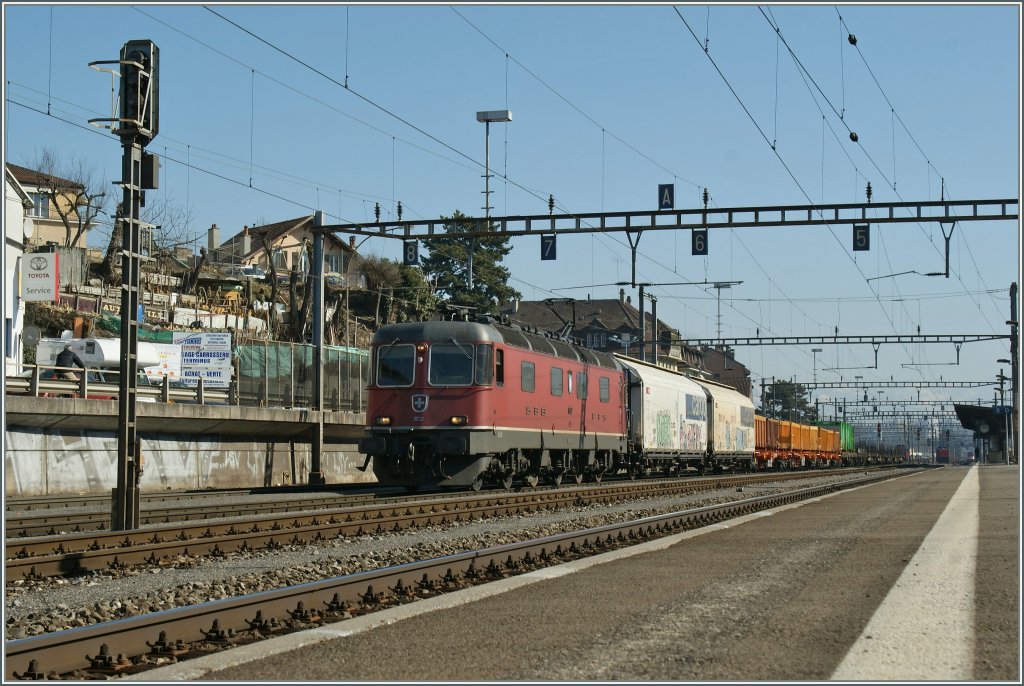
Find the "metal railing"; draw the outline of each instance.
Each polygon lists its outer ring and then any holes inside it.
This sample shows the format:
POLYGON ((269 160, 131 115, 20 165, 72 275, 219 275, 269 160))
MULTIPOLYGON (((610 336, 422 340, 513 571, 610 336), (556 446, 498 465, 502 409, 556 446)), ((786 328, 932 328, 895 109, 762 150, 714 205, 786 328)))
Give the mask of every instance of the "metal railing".
MULTIPOLYGON (((195 386, 185 386, 164 376, 161 383, 153 384, 149 378, 140 378, 136 397, 143 402, 214 404, 288 408, 308 408, 313 406, 313 345, 291 343, 269 343, 261 345, 244 345, 235 349, 245 357, 245 364, 236 364, 234 376, 227 388, 211 388, 199 377, 195 386)), ((6 394, 36 397, 68 397, 102 400, 116 400, 119 390, 116 368, 68 368, 44 365, 22 364, 22 374, 6 377, 6 394), (62 378, 65 372, 74 373, 76 379, 62 378)), ((360 412, 365 409, 368 368, 368 354, 361 350, 325 346, 323 374, 323 410, 328 411, 345 411, 360 412)))

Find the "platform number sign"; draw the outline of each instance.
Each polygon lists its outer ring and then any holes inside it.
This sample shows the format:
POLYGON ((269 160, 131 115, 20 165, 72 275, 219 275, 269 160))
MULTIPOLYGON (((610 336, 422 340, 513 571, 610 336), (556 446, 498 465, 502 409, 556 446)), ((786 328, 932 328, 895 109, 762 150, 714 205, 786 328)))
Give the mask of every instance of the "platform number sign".
POLYGON ((418 240, 412 239, 414 240, 403 240, 403 265, 408 266, 415 266, 419 265, 418 245, 418 240))
POLYGON ((708 256, 708 229, 692 229, 692 255, 697 256, 708 256))
POLYGON ((674 184, 658 184, 658 202, 659 210, 669 210, 674 209, 674 184))
POLYGON ((541 260, 556 260, 556 235, 552 234, 553 235, 541 235, 541 260))
POLYGON ((853 251, 868 251, 870 248, 870 231, 869 224, 853 224, 853 251))

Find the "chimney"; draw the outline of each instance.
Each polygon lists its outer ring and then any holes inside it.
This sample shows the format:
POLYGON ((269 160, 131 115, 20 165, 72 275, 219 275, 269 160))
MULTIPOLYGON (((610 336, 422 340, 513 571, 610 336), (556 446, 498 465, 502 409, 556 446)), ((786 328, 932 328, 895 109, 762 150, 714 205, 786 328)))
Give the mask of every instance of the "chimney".
POLYGON ((620 298, 620 302, 625 302, 625 292, 623 288, 620 288, 620 293, 619 291, 620 298))
POLYGON ((625 300, 626 304, 631 304, 631 295, 627 295, 625 300))
POLYGON ((251 237, 249 233, 249 229, 246 224, 243 228, 241 242, 241 253, 238 257, 243 257, 251 251, 251 237))
POLYGON ((350 236, 349 239, 349 245, 350 249, 355 250, 355 236, 350 236))
POLYGON ((211 261, 216 261, 215 251, 220 247, 220 242, 219 229, 215 223, 208 229, 208 249, 211 254, 211 261))

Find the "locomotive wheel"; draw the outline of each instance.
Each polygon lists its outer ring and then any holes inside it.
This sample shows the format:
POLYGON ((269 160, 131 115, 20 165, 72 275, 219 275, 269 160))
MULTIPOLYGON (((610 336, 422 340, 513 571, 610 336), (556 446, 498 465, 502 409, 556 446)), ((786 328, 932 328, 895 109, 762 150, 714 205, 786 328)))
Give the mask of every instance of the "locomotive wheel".
POLYGON ((506 490, 512 490, 514 477, 511 473, 502 478, 500 483, 502 487, 506 490))
POLYGON ((535 474, 531 474, 524 477, 525 484, 532 488, 534 488, 538 485, 539 481, 539 476, 535 474))
POLYGON ((595 483, 600 483, 602 480, 603 476, 603 472, 594 472, 592 476, 595 483))
POLYGON ((579 485, 582 483, 583 479, 583 474, 578 472, 577 472, 572 475, 572 476, 575 482, 575 484, 579 485))
POLYGON ((550 477, 551 484, 556 487, 560 486, 562 482, 563 477, 563 473, 557 473, 550 477))
POLYGON ((483 485, 483 476, 479 475, 471 482, 470 487, 473 492, 478 492, 482 489, 483 485))

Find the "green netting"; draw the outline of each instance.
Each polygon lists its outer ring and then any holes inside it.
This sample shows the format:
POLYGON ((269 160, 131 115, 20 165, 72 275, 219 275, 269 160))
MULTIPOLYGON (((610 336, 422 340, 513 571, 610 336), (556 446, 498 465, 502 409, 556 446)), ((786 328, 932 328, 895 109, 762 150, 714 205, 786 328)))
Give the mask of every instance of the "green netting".
MULTIPOLYGON (((157 343, 173 343, 173 332, 168 330, 150 330, 141 326, 138 329, 138 340, 143 341, 157 343)), ((100 317, 95 323, 95 328, 120 336, 121 322, 120 317, 107 313, 101 313, 100 317)))

